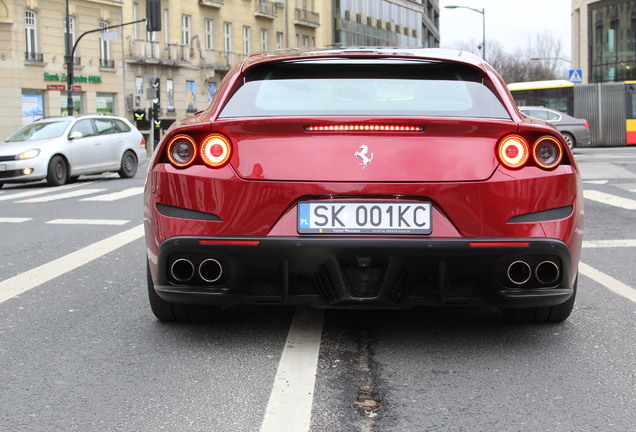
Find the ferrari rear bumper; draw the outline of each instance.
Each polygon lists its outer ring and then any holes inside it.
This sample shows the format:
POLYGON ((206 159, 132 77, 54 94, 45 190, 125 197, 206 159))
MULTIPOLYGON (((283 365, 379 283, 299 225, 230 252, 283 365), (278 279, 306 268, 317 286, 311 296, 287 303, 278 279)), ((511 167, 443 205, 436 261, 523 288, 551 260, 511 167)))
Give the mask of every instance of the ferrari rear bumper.
POLYGON ((492 238, 450 239, 440 238, 302 237, 171 237, 161 245, 155 262, 150 262, 155 289, 160 297, 173 303, 230 305, 237 304, 274 304, 305 305, 328 308, 368 308, 399 309, 419 305, 469 305, 488 304, 503 308, 551 306, 563 303, 572 295, 576 269, 571 268, 570 250, 563 241, 541 238, 492 238))

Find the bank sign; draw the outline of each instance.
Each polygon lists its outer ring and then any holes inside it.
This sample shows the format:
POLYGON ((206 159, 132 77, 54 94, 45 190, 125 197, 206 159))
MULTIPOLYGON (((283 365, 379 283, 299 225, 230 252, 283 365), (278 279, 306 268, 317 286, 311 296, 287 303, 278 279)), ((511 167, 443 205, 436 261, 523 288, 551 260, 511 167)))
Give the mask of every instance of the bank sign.
MULTIPOLYGON (((102 76, 96 76, 88 75, 90 76, 80 75, 76 75, 74 78, 74 83, 85 83, 102 84, 102 76)), ((67 82, 68 78, 65 73, 57 74, 52 74, 45 72, 44 75, 44 81, 48 81, 67 82)))

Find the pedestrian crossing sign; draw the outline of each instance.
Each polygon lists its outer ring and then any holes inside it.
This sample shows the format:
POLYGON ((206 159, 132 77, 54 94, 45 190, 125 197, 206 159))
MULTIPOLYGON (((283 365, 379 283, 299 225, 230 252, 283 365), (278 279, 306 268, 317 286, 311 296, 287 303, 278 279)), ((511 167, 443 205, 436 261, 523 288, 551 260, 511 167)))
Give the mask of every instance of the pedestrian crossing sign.
POLYGON ((569 70, 569 81, 573 83, 582 83, 582 70, 569 70))

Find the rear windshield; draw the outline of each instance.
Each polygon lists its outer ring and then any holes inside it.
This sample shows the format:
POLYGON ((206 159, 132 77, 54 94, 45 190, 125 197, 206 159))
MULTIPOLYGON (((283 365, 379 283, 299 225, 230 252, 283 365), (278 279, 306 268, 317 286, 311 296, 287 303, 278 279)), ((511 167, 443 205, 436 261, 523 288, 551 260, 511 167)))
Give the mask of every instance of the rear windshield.
POLYGON ((235 92, 220 114, 221 118, 277 116, 314 116, 333 115, 362 116, 366 115, 407 116, 477 117, 488 118, 511 118, 496 95, 485 85, 479 71, 468 66, 437 62, 407 61, 336 60, 322 61, 287 62, 265 65, 250 71, 247 75, 242 86, 235 92))

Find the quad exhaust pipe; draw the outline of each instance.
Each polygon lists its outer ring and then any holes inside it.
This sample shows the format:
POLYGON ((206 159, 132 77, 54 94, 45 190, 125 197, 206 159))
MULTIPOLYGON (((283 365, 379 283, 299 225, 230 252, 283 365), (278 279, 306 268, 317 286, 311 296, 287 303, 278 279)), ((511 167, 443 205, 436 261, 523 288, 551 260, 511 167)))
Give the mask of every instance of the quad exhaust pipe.
POLYGON ((540 283, 548 285, 554 283, 559 279, 560 275, 560 270, 557 264, 552 261, 543 261, 536 266, 535 271, 535 275, 537 279, 540 283))
POLYGON ((219 280, 223 274, 223 269, 221 264, 215 259, 210 258, 203 261, 199 266, 198 272, 201 279, 209 283, 215 282, 219 280))
POLYGON ((516 285, 522 285, 528 282, 531 278, 533 274, 538 282, 544 285, 549 285, 554 283, 560 278, 560 269, 556 262, 547 260, 538 263, 533 270, 528 262, 521 260, 517 260, 510 264, 507 269, 507 277, 509 281, 516 285))
POLYGON ((175 281, 182 282, 186 282, 190 280, 194 277, 195 271, 194 265, 189 259, 181 258, 174 261, 170 267, 170 274, 175 281))
POLYGON ((220 262, 215 259, 209 258, 201 262, 197 269, 194 263, 190 260, 186 258, 179 258, 173 262, 169 269, 169 272, 172 279, 178 282, 188 282, 198 275, 200 279, 208 283, 213 283, 218 281, 223 276, 223 267, 220 262))
POLYGON ((532 275, 532 271, 530 265, 524 261, 519 260, 515 261, 508 266, 507 273, 508 278, 513 284, 517 285, 521 285, 529 281, 532 275))

